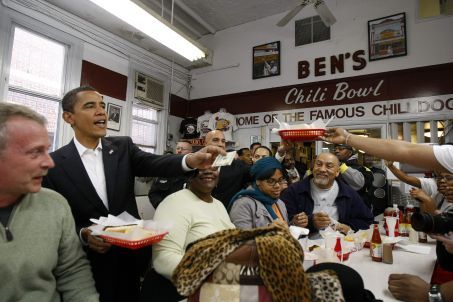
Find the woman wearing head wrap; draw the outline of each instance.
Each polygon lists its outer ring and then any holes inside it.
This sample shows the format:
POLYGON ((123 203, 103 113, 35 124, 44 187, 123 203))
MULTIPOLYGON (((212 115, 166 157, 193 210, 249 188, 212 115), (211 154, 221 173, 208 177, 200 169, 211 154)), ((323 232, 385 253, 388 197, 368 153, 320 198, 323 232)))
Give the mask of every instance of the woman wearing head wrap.
POLYGON ((285 205, 279 198, 282 185, 285 181, 282 174, 282 165, 273 157, 264 157, 252 165, 250 172, 253 179, 251 188, 238 192, 232 199, 229 206, 231 222, 238 228, 247 229, 269 225, 273 221, 278 219, 288 223, 287 212, 285 205))

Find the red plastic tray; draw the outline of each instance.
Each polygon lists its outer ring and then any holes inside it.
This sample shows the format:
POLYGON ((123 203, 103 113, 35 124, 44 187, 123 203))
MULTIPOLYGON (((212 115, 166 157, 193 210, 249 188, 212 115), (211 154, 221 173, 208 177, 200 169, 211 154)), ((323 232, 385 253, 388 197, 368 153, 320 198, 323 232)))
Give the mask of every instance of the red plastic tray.
POLYGON ((289 130, 281 130, 280 129, 279 134, 282 138, 286 140, 299 141, 304 141, 317 140, 319 136, 324 136, 326 130, 324 129, 291 129, 289 130))
POLYGON ((105 241, 110 243, 114 245, 130 249, 137 249, 157 243, 163 239, 168 232, 164 232, 166 233, 159 234, 154 236, 139 240, 133 241, 121 239, 104 235, 100 235, 100 237, 104 239, 105 241))

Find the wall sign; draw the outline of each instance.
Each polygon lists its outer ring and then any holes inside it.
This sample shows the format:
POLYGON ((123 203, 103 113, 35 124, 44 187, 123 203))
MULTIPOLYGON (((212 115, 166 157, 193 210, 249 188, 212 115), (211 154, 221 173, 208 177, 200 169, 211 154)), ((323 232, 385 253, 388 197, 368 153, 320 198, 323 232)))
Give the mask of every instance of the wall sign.
POLYGON ((230 113, 237 115, 258 112, 269 112, 302 110, 324 106, 344 106, 361 103, 384 102, 390 100, 417 99, 439 95, 446 95, 453 94, 453 89, 451 78, 453 71, 453 63, 441 64, 358 76, 305 83, 237 93, 190 100, 190 107, 187 100, 172 96, 171 103, 171 114, 177 116, 200 116, 207 110, 214 111, 220 108, 226 108, 230 113))
POLYGON ((314 60, 311 64, 308 60, 298 61, 298 78, 301 79, 308 77, 312 72, 315 77, 322 76, 329 74, 343 73, 345 68, 345 64, 352 64, 352 69, 357 71, 365 68, 367 64, 365 57, 365 50, 358 50, 352 53, 347 52, 346 54, 333 55, 328 58, 324 57, 319 57, 314 59, 314 60))
POLYGON ((453 116, 453 94, 446 95, 415 98, 378 102, 319 107, 271 112, 264 112, 235 115, 238 128, 248 128, 272 125, 276 125, 274 119, 292 124, 303 123, 310 123, 319 118, 326 120, 335 115, 334 121, 339 122, 353 119, 354 122, 365 121, 368 123, 377 123, 416 119, 422 116, 427 119, 451 119, 453 116))

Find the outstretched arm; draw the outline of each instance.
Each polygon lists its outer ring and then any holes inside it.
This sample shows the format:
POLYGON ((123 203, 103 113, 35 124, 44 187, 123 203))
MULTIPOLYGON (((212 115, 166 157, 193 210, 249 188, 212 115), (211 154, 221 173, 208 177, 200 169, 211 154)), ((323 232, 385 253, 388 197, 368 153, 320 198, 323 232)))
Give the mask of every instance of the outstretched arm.
POLYGON ((393 165, 393 161, 387 161, 386 159, 385 163, 386 165, 389 169, 397 178, 405 183, 418 188, 421 188, 421 182, 419 178, 412 176, 409 175, 405 173, 393 165))
POLYGON ((329 128, 324 139, 329 142, 339 144, 346 144, 376 157, 393 161, 403 162, 429 170, 448 172, 447 168, 441 165, 436 158, 432 146, 416 144, 402 141, 381 139, 365 137, 352 134, 341 128, 329 128))

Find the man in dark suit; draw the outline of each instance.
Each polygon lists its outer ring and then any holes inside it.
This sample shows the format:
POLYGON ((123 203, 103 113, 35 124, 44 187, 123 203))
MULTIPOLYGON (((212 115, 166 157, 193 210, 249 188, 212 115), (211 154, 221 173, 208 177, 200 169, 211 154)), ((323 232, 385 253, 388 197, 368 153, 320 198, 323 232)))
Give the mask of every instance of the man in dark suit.
POLYGON ((134 216, 139 218, 134 192, 134 176, 161 176, 170 177, 179 175, 193 168, 203 168, 211 165, 218 153, 226 154, 221 149, 214 147, 205 148, 196 153, 185 155, 168 155, 160 156, 141 151, 129 137, 106 137, 107 116, 102 96, 94 88, 85 86, 71 90, 62 99, 63 119, 73 127, 75 137, 71 142, 51 154, 56 166, 50 170, 43 182, 44 186, 53 189, 63 195, 69 202, 76 224, 76 230, 87 247, 86 251, 91 264, 97 289, 100 294, 101 301, 138 301, 140 287, 140 273, 145 270, 150 254, 145 250, 132 251, 114 246, 91 234, 89 219, 110 214, 117 215, 125 211, 134 216))
MULTIPOLYGON (((220 166, 219 180, 217 186, 212 192, 212 196, 221 201, 224 205, 227 208, 232 197, 242 189, 246 187, 251 180, 249 172, 249 166, 245 165, 245 163, 238 159, 235 159, 230 166, 220 166)), ((205 138, 205 146, 214 146, 225 149, 225 137, 223 131, 219 130, 215 130, 208 132, 205 138)))

